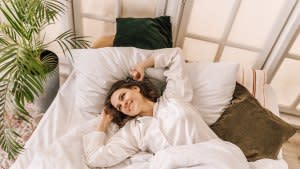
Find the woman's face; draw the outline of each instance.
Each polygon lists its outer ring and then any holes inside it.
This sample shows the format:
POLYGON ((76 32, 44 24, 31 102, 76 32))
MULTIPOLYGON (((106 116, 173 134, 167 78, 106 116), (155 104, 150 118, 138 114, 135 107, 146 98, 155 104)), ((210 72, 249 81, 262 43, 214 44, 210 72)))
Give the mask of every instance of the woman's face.
POLYGON ((110 100, 113 106, 119 111, 129 116, 135 116, 140 114, 142 110, 141 107, 143 104, 143 98, 144 98, 140 92, 140 88, 136 86, 133 86, 133 87, 129 89, 127 88, 122 88, 115 91, 112 95, 110 100))

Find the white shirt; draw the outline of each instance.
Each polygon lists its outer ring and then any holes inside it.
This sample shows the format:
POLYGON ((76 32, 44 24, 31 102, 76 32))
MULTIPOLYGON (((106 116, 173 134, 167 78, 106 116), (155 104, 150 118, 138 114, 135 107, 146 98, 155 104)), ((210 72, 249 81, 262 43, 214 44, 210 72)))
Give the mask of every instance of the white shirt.
POLYGON ((134 154, 140 151, 146 151, 154 153, 158 151, 174 145, 182 145, 191 144, 211 139, 218 138, 202 119, 200 115, 189 102, 192 100, 192 88, 185 76, 182 65, 183 61, 182 57, 180 54, 181 50, 179 49, 172 55, 154 54, 155 62, 155 67, 162 68, 167 68, 164 74, 167 78, 167 85, 163 95, 154 106, 153 117, 148 116, 138 117, 130 121, 106 142, 105 143, 106 133, 98 131, 91 132, 83 137, 83 146, 86 159, 89 166, 94 167, 108 167, 117 164, 134 154))

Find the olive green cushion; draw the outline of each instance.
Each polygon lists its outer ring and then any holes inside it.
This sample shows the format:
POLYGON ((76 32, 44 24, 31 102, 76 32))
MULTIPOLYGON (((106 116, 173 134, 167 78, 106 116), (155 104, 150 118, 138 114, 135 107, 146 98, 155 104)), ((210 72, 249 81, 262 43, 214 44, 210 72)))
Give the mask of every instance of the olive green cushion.
POLYGON ((135 47, 143 49, 151 49, 172 48, 172 28, 169 16, 163 16, 155 18, 116 18, 117 28, 116 35, 112 46, 121 47, 135 47))
POLYGON ((270 111, 261 106, 259 102, 253 97, 245 87, 237 83, 233 96, 232 102, 222 115, 211 127, 214 132, 222 139, 233 143, 240 147, 243 152, 249 161, 253 161, 264 158, 276 159, 279 151, 283 143, 289 139, 296 131, 293 127, 275 115, 270 111))

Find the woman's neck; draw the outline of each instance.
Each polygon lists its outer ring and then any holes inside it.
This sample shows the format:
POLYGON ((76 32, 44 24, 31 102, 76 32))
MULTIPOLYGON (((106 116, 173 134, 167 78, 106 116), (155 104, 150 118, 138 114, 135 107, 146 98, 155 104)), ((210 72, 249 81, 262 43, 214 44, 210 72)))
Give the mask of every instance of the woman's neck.
POLYGON ((139 114, 142 116, 153 116, 153 114, 154 102, 151 101, 147 99, 145 99, 145 100, 144 104, 145 103, 143 107, 142 112, 139 114))

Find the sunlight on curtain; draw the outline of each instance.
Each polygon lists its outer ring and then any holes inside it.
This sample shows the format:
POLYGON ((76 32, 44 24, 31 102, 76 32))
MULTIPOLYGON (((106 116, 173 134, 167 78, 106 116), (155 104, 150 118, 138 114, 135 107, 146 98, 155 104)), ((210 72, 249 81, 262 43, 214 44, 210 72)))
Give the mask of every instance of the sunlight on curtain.
POLYGON ((218 44, 208 42, 194 39, 189 38, 185 38, 183 46, 183 55, 187 61, 192 61, 209 62, 213 62, 213 59, 216 53, 218 48, 218 44))
POLYGON ((264 48, 270 37, 270 34, 277 25, 276 26, 277 19, 283 17, 279 15, 281 15, 281 11, 285 6, 286 0, 243 0, 229 36, 228 41, 232 42, 246 45, 251 46, 262 49, 264 48))
POLYGON ((132 16, 139 17, 155 17, 156 11, 156 7, 159 0, 151 0, 153 1, 145 0, 122 0, 122 9, 121 16, 124 17, 134 17, 132 16))
POLYGON ((82 23, 83 27, 82 31, 83 35, 88 37, 88 41, 89 39, 91 42, 95 40, 95 38, 102 36, 108 35, 115 34, 115 23, 111 23, 97 20, 93 19, 85 18, 83 18, 82 23))
POLYGON ((203 57, 197 59, 201 62, 205 60, 207 61, 230 60, 235 61, 260 69, 263 65, 284 24, 290 13, 295 2, 294 0, 240 0, 225 0, 221 1, 217 0, 196 0, 192 3, 190 14, 186 14, 183 19, 188 19, 188 23, 187 26, 181 25, 187 29, 181 29, 185 35, 181 41, 185 43, 185 37, 201 40, 211 43, 217 43, 219 46, 215 55, 211 55, 210 57, 206 57, 206 51, 205 47, 199 48, 195 43, 194 48, 185 44, 182 47, 188 47, 190 51, 186 57, 195 59, 198 56, 203 57), (192 56, 196 52, 197 56, 196 56, 192 56))
POLYGON ((271 83, 277 94, 279 104, 284 106, 288 106, 292 104, 300 93, 300 81, 299 77, 300 67, 300 62, 292 59, 286 58, 281 65, 278 70, 275 77, 273 79, 271 83))
POLYGON ((250 51, 237 48, 229 47, 225 47, 223 52, 222 54, 221 61, 236 61, 236 60, 240 61, 240 64, 244 66, 255 65, 257 58, 259 55, 259 53, 250 51))
POLYGON ((232 9, 234 5, 235 0, 221 0, 223 1, 215 0, 196 0, 193 5, 191 15, 188 24, 187 28, 187 32, 190 33, 221 40, 225 30, 224 29, 228 23, 232 9))
POLYGON ((278 99, 279 105, 286 106, 290 108, 288 109, 296 110, 300 111, 300 103, 296 101, 300 95, 300 80, 299 76, 300 68, 300 36, 299 33, 293 44, 291 44, 291 47, 287 53, 285 53, 285 57, 284 59, 272 80, 271 83, 275 90, 278 96, 278 99))
POLYGON ((81 1, 81 12, 87 14, 96 14, 100 16, 111 17, 111 18, 115 17, 116 11, 116 5, 117 5, 115 0, 83 0, 85 1, 81 1))

